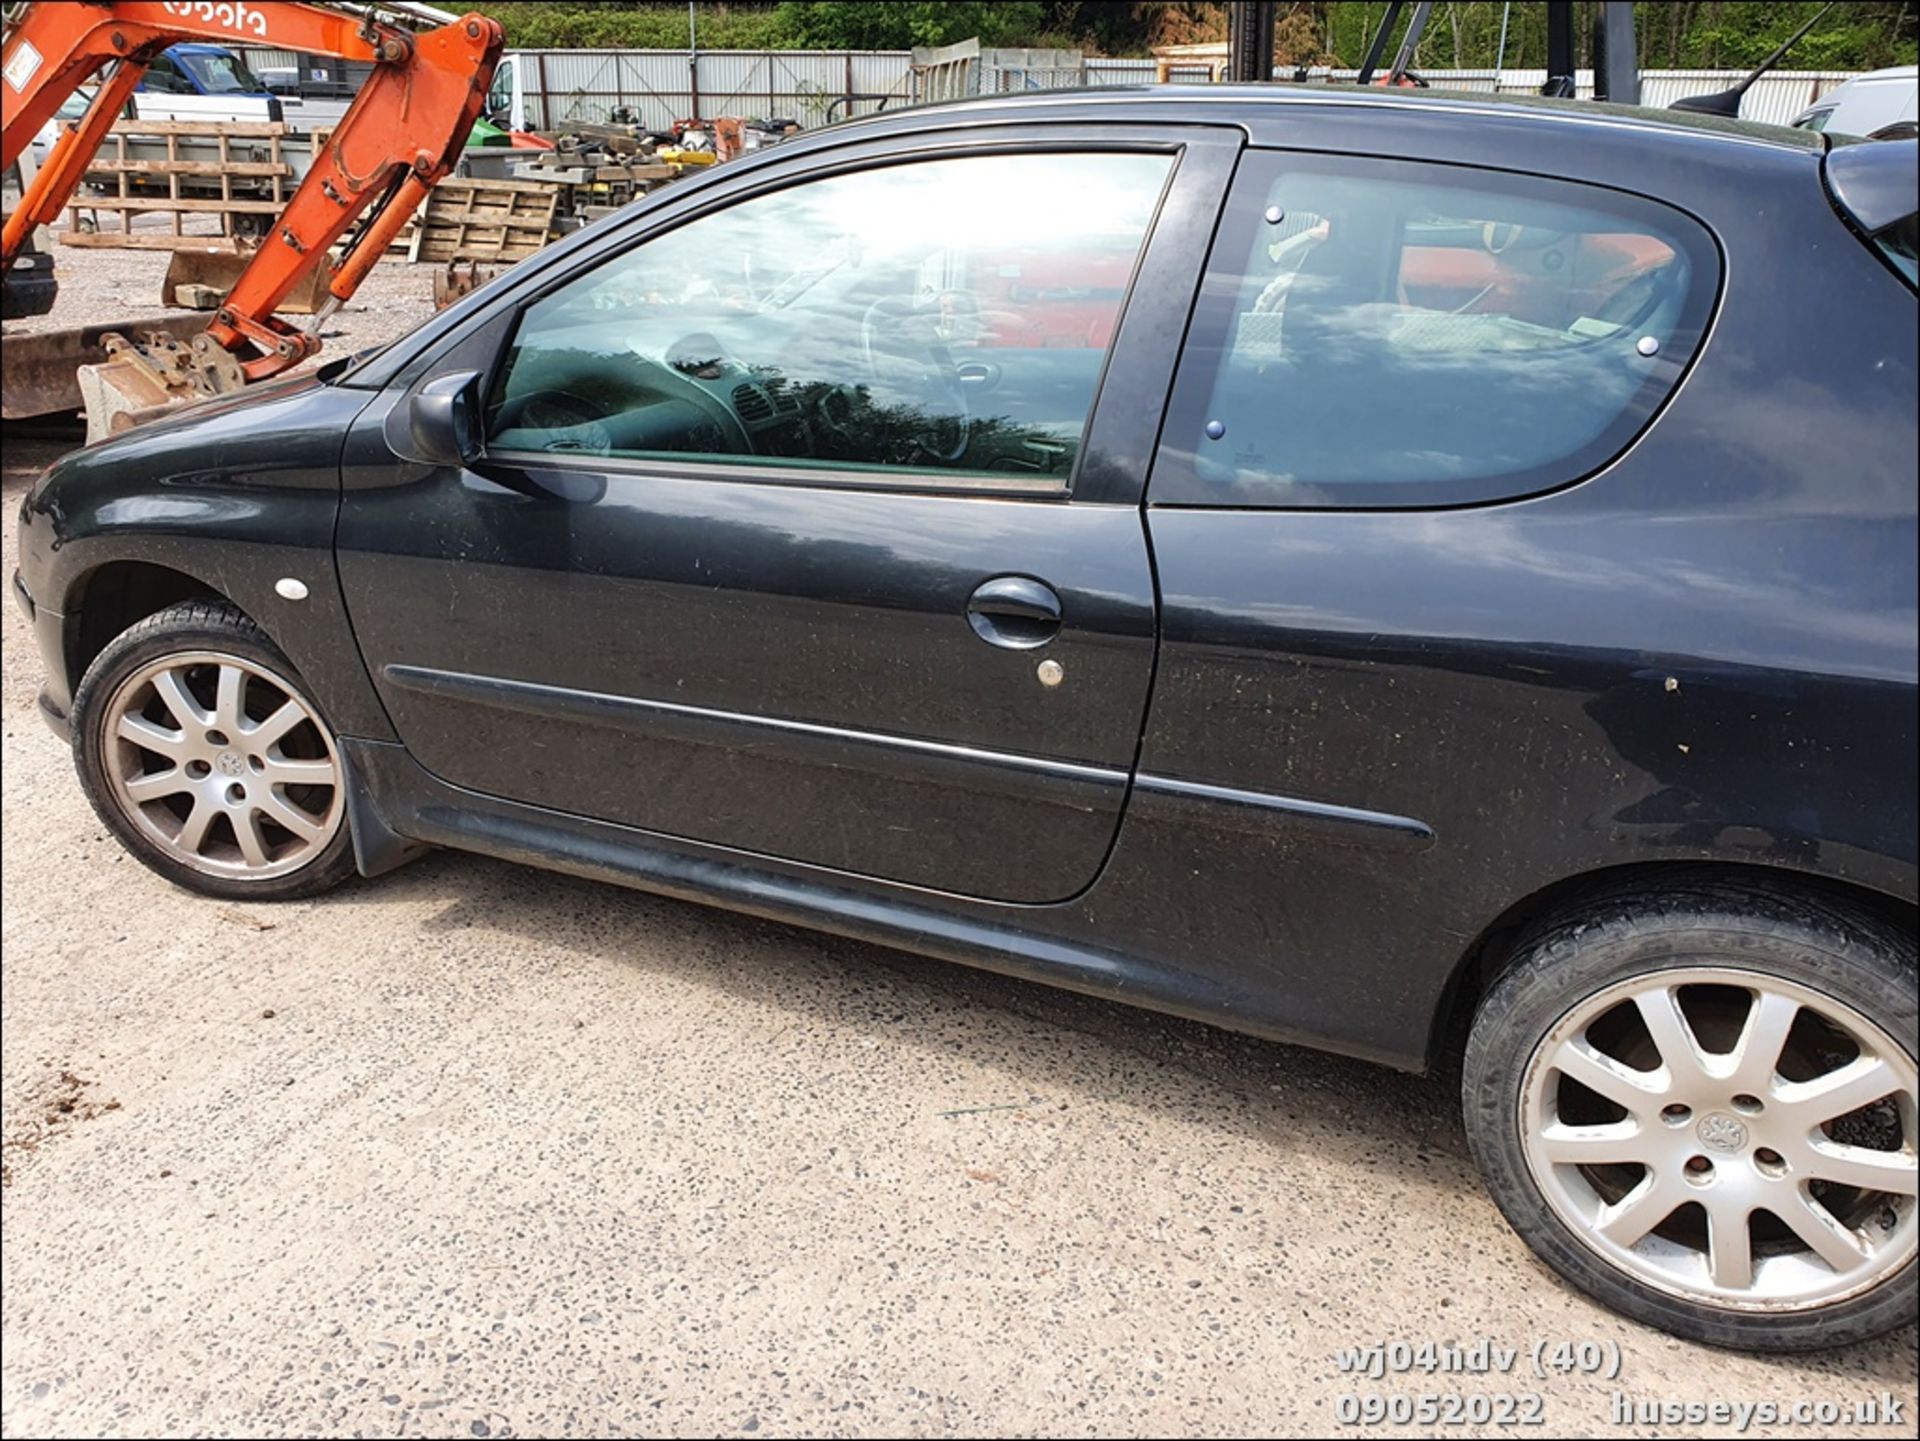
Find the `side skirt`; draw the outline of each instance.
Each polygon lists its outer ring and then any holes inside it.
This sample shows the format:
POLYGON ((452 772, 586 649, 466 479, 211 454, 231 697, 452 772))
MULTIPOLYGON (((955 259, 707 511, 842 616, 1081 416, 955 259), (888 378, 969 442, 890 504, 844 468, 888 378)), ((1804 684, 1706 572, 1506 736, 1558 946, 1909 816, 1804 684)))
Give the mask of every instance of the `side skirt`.
MULTIPOLYGON (((392 868, 428 845, 464 850, 874 943, 1296 1044, 1315 1045, 1315 1038, 1267 1020, 1255 997, 1222 985, 1219 978, 1151 962, 1038 928, 1041 917, 1064 930, 1072 926, 1073 906, 1021 906, 972 901, 848 876, 489 797, 452 786, 418 766, 402 745, 343 739, 357 858, 365 875, 392 868)), ((1403 1065, 1405 1057, 1369 1057, 1403 1065)))

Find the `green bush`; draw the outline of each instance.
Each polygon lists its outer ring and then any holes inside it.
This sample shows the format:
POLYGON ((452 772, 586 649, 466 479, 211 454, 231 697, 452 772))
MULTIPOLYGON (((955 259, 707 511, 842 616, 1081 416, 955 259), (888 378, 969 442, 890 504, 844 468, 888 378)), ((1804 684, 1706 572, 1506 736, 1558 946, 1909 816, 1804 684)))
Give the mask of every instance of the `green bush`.
MULTIPOLYGON (((1224 38, 1227 5, 1199 0, 777 0, 702 3, 696 9, 701 49, 896 49, 947 44, 977 36, 985 46, 1063 46, 1093 53, 1142 55, 1155 42, 1224 38)), ((1820 8, 1820 0, 1675 0, 1637 7, 1640 64, 1646 68, 1743 68, 1754 65, 1820 8)), ((685 48, 689 39, 685 3, 623 4, 592 0, 481 5, 502 22, 514 48, 685 48)), ((1786 69, 1860 69, 1915 60, 1920 6, 1883 0, 1851 0, 1828 11, 1785 61, 1786 69)), ((1417 68, 1492 66, 1504 20, 1509 20, 1505 62, 1512 67, 1541 66, 1545 60, 1545 5, 1464 3, 1436 7, 1418 50, 1417 68)), ((1282 57, 1357 64, 1386 6, 1361 0, 1308 0, 1284 9, 1282 57)), ((1583 66, 1590 42, 1583 24, 1578 43, 1583 66)))
POLYGON ((1047 6, 1033 0, 875 0, 787 0, 778 7, 776 15, 800 47, 822 49, 902 49, 917 46, 939 46, 977 37, 986 45, 1026 45, 1034 43, 1047 23, 1047 6))
MULTIPOLYGON (((570 3, 512 3, 492 7, 490 13, 503 24, 509 48, 578 48, 685 49, 688 43, 688 19, 685 5, 636 6, 570 3)), ((698 39, 701 49, 753 49, 792 48, 794 44, 779 7, 750 8, 703 4, 698 7, 698 39)))
MULTIPOLYGON (((698 43, 702 49, 890 49, 943 45, 978 36, 985 45, 1031 45, 1047 42, 1048 6, 1037 0, 817 0, 786 0, 779 4, 759 6, 700 4, 697 13, 698 43)), ((559 3, 515 3, 493 6, 492 13, 504 24, 510 48, 685 48, 689 40, 686 6, 559 3)))

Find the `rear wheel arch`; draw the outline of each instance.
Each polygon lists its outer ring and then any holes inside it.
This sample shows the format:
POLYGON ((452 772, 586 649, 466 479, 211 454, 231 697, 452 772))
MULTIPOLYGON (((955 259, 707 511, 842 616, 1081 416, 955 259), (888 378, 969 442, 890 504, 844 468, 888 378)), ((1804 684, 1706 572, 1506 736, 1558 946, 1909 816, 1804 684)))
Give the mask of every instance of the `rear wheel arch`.
POLYGON ((1673 890, 1714 887, 1766 896, 1834 901, 1862 909, 1911 935, 1920 924, 1920 908, 1910 901, 1854 882, 1774 866, 1734 862, 1650 861, 1601 868, 1554 880, 1514 902, 1478 934, 1460 956, 1435 1011, 1427 1049, 1430 1070, 1455 1071, 1480 1000, 1513 960, 1517 944, 1539 926, 1556 918, 1610 900, 1625 901, 1673 890))
POLYGON ((1911 1321, 1916 1283, 1915 1140, 1915 945, 1913 927, 1838 885, 1807 885, 1759 868, 1674 866, 1660 880, 1606 886, 1525 925, 1476 1006, 1458 1080, 1467 1139, 1490 1191, 1517 1235, 1557 1274, 1613 1310, 1694 1341, 1757 1350, 1809 1350, 1868 1340, 1911 1321))

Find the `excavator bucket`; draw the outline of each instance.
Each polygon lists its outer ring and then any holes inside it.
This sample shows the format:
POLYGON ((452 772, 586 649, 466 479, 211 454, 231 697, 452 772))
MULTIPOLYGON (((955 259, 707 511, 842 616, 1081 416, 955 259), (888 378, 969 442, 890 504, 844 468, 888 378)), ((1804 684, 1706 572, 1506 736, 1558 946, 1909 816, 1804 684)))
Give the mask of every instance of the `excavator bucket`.
POLYGON ((0 416, 12 420, 76 411, 85 404, 76 368, 95 368, 109 360, 106 340, 117 333, 158 333, 183 345, 204 328, 205 318, 191 314, 140 319, 34 334, 8 335, 0 349, 0 416))
MULTIPOLYGON (((125 338, 115 335, 112 357, 102 363, 78 367, 75 374, 87 420, 86 442, 91 444, 130 428, 142 418, 167 412, 180 397, 169 389, 163 373, 120 348, 125 338)), ((159 348, 149 341, 149 348, 159 348)))
POLYGON ((449 261, 445 270, 435 272, 433 279, 433 295, 435 310, 443 309, 497 277, 503 267, 472 261, 449 261))
MULTIPOLYGON (((254 252, 191 248, 173 251, 162 287, 161 304, 202 311, 218 309, 254 258, 254 252)), ((292 290, 274 307, 279 313, 315 314, 330 297, 331 269, 325 265, 306 269, 292 290)))
POLYGON ((86 439, 89 445, 202 399, 240 389, 246 382, 238 361, 202 331, 184 341, 164 331, 148 331, 132 338, 115 332, 102 336, 103 362, 80 366, 75 373, 87 421, 86 439))

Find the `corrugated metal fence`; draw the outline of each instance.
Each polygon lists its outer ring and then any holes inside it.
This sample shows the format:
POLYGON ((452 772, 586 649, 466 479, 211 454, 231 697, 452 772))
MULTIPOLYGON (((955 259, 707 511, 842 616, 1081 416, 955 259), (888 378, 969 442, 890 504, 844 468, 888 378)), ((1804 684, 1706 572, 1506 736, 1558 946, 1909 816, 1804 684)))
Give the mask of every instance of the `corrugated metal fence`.
MULTIPOLYGON (((701 51, 691 60, 686 50, 555 50, 513 51, 525 69, 522 82, 529 96, 529 124, 548 131, 576 121, 603 122, 614 107, 629 107, 647 126, 663 129, 678 117, 731 115, 790 118, 807 127, 880 108, 882 95, 890 107, 908 103, 915 95, 910 51, 701 51)), ((1744 97, 1742 118, 1784 124, 1853 72, 1803 71, 1764 75, 1744 97)), ((1675 70, 1643 72, 1642 97, 1645 104, 1662 108, 1678 98, 1726 89, 1744 76, 1740 71, 1675 70)), ((1544 70, 1422 70, 1420 74, 1436 87, 1508 93, 1536 93, 1546 79, 1544 70)), ((1089 57, 1078 72, 1086 85, 1151 83, 1154 60, 1089 57)), ((994 74, 990 88, 1043 88, 1074 78, 1071 70, 1050 68, 994 74)), ((248 50, 248 60, 257 67, 294 63, 288 51, 248 50)), ((1205 82, 1205 67, 1175 68, 1173 80, 1205 82)), ((1313 72, 1312 80, 1352 81, 1355 71, 1313 72)), ((1579 95, 1592 95, 1592 72, 1580 71, 1579 95)))
MULTIPOLYGON (((700 51, 691 63, 686 50, 549 49, 514 51, 528 101, 528 124, 535 130, 559 130, 571 122, 604 123, 613 109, 626 106, 647 126, 663 130, 678 118, 738 115, 755 118, 791 118, 808 129, 836 118, 878 110, 881 101, 856 97, 883 96, 893 106, 909 102, 913 83, 909 51, 700 51)), ((296 59, 288 50, 248 49, 245 57, 254 69, 292 66, 296 59)))
MULTIPOLYGON (((1817 99, 1857 72, 1847 71, 1777 72, 1761 77, 1743 97, 1741 119, 1786 125, 1817 99)), ((1642 72, 1641 104, 1661 109, 1682 98, 1725 90, 1742 80, 1747 72, 1728 70, 1651 70, 1642 72)), ((1517 94, 1537 94, 1547 79, 1546 70, 1420 70, 1418 74, 1436 88, 1517 94)), ((1155 73, 1153 60, 1089 58, 1085 61, 1086 84, 1094 85, 1151 83, 1155 73)), ((1309 81, 1353 82, 1357 70, 1315 71, 1310 74, 1309 81)), ((1171 77, 1175 81, 1206 82, 1208 76, 1204 66, 1187 70, 1176 66, 1171 77)), ((1593 98, 1593 71, 1577 71, 1577 94, 1582 98, 1593 98)), ((1292 79, 1292 71, 1279 70, 1275 78, 1292 79)))
MULTIPOLYGON (((612 107, 628 106, 649 126, 663 129, 676 118, 730 115, 792 119, 809 128, 826 122, 832 103, 845 97, 883 94, 899 105, 910 97, 911 70, 909 52, 781 51, 702 51, 690 62, 686 51, 539 50, 519 52, 533 125, 554 130, 573 120, 605 120, 612 107)), ((834 109, 835 118, 876 109, 879 102, 851 99, 834 109)))
MULTIPOLYGON (((1817 99, 1856 74, 1845 70, 1773 73, 1760 78, 1743 98, 1740 113, 1744 120, 1787 125, 1817 99)), ((1694 71, 1643 71, 1641 104, 1662 108, 1685 96, 1705 94, 1731 87, 1744 78, 1744 72, 1694 71)), ((1591 96, 1591 71, 1580 72, 1581 96, 1591 96)))

